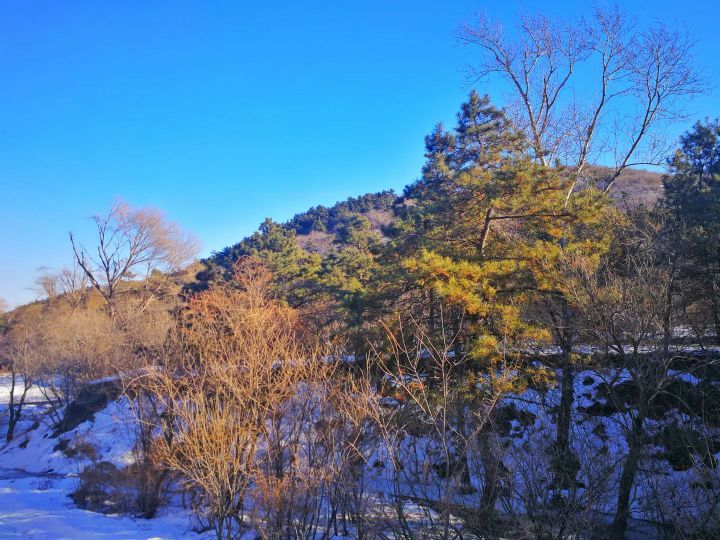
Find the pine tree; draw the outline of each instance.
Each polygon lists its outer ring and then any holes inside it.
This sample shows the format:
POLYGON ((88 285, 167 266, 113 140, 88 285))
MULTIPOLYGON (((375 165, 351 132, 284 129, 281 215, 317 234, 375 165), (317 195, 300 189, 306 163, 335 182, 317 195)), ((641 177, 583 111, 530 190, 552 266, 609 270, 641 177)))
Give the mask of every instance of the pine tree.
MULTIPOLYGON (((403 298, 414 297, 408 308, 424 315, 431 331, 440 325, 434 322, 442 311, 444 327, 453 329, 459 349, 475 360, 475 367, 490 372, 511 360, 519 365, 527 348, 545 340, 564 345, 561 366, 563 403, 558 429, 559 465, 567 465, 569 453, 569 432, 573 382, 573 331, 565 322, 572 319, 572 306, 566 298, 565 266, 569 257, 582 257, 592 263, 607 249, 611 231, 606 225, 609 209, 603 195, 592 189, 577 190, 569 200, 567 194, 573 175, 559 167, 546 167, 534 160, 523 139, 501 111, 473 92, 461 109, 454 133, 448 133, 439 125, 426 140, 426 162, 421 179, 406 190, 401 222, 395 226, 392 250, 402 270, 394 275, 403 298), (559 319, 528 317, 528 308, 533 305, 552 315, 559 306, 564 310, 559 319)), ((531 378, 548 379, 548 371, 536 371, 525 366, 518 370, 518 385, 531 378)))
POLYGON ((531 263, 541 248, 559 243, 574 215, 562 207, 568 183, 556 170, 538 165, 528 156, 523 139, 500 110, 492 106, 487 98, 472 92, 459 113, 457 126, 451 135, 438 125, 426 141, 426 162, 422 178, 406 191, 404 199, 413 201, 404 210, 403 221, 393 230, 396 237, 391 249, 405 255, 402 266, 417 285, 431 289, 435 295, 462 309, 462 316, 478 322, 484 329, 507 336, 509 331, 518 337, 538 334, 522 321, 517 303, 523 290, 533 287, 534 272, 531 263))
POLYGON ((720 336, 720 124, 715 120, 696 124, 693 129, 681 137, 680 147, 669 161, 670 173, 663 178, 666 206, 674 218, 675 224, 684 226, 683 247, 686 259, 685 278, 695 288, 697 300, 708 307, 716 336, 720 336))
POLYGON ((278 297, 294 307, 301 307, 310 300, 313 280, 320 268, 321 259, 319 255, 306 252, 298 245, 295 231, 284 226, 267 217, 257 231, 239 243, 216 254, 212 260, 226 275, 231 271, 236 261, 243 257, 253 257, 264 263, 273 275, 273 288, 278 297))
MULTIPOLYGON (((448 328, 454 339, 455 353, 469 359, 467 366, 459 371, 456 384, 465 389, 469 403, 482 403, 484 386, 494 392, 519 391, 529 379, 546 378, 547 372, 522 363, 523 352, 529 344, 547 339, 545 328, 524 316, 524 309, 542 283, 537 261, 544 248, 560 244, 576 215, 563 204, 570 181, 556 170, 539 165, 529 156, 525 142, 500 110, 492 106, 488 99, 473 92, 462 107, 453 134, 438 126, 426 140, 426 162, 422 178, 406 190, 401 222, 393 228, 394 238, 388 249, 395 271, 391 276, 397 298, 392 302, 395 307, 408 310, 416 321, 419 313, 424 319, 428 331, 441 337, 448 328), (515 375, 509 378, 496 375, 511 370, 515 375), (478 375, 486 382, 477 385, 478 375)), ((488 472, 481 504, 483 512, 491 516, 497 499, 499 478, 489 474, 498 470, 497 456, 489 450, 493 412, 490 421, 480 434, 484 468, 488 472)))

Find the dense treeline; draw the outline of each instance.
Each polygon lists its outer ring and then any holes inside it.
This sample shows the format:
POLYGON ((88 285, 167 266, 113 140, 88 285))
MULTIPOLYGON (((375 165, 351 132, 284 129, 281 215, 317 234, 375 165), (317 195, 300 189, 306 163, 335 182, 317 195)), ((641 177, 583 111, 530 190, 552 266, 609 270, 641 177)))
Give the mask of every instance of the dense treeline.
POLYGON ((338 230, 348 226, 352 219, 352 214, 370 214, 374 211, 378 212, 391 211, 396 199, 396 194, 392 190, 363 195, 356 198, 351 197, 328 208, 321 206, 314 207, 307 211, 296 215, 285 225, 300 235, 307 235, 314 231, 321 232, 329 232, 337 234, 338 230))
MULTIPOLYGON (((389 191, 352 198, 331 207, 316 206, 282 225, 268 218, 253 235, 203 261, 200 269, 186 266, 195 243, 157 214, 116 205, 107 217, 97 218, 97 249, 85 249, 71 237, 75 266, 42 279, 48 299, 4 316, 3 349, 19 389, 10 405, 9 442, 21 417, 28 384, 43 386, 59 426, 63 409, 92 378, 114 376, 135 419, 136 459, 122 474, 122 486, 133 485, 131 509, 149 518, 175 489, 187 496, 201 526, 221 538, 240 537, 251 529, 263 538, 623 538, 628 534, 688 538, 720 538, 720 369, 720 127, 716 120, 696 123, 666 160, 662 197, 631 201, 612 194, 633 163, 658 164, 657 145, 645 139, 675 112, 675 98, 698 92, 698 81, 680 52, 682 37, 660 26, 640 34, 629 32, 618 12, 598 12, 577 29, 541 18, 523 18, 524 40, 509 42, 486 19, 463 29, 461 39, 490 51, 480 71, 519 80, 517 107, 500 108, 474 90, 460 108, 455 127, 436 126, 426 139, 422 175, 399 195, 389 191), (623 146, 613 149, 618 161, 604 168, 589 164, 616 91, 634 98, 643 114, 628 120, 623 146), (579 63, 594 58, 603 66, 600 98, 583 114, 557 100, 579 63)), ((103 478, 101 490, 87 476, 75 499, 85 505, 108 498, 117 479, 103 478)))

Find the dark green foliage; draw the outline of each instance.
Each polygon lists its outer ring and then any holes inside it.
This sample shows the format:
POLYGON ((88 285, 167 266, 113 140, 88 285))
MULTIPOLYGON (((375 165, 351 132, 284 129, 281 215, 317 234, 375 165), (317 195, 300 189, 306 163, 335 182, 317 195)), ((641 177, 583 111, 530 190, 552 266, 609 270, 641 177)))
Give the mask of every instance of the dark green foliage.
POLYGON ((266 264, 274 276, 277 294, 294 306, 300 306, 308 300, 309 291, 313 286, 312 282, 320 267, 320 257, 299 248, 295 231, 268 218, 260 226, 259 230, 239 243, 216 254, 211 260, 211 264, 217 265, 225 276, 230 275, 234 263, 242 257, 254 257, 266 264))
POLYGON ((676 226, 683 228, 681 248, 686 262, 684 272, 686 281, 691 282, 697 301, 706 304, 711 312, 711 324, 714 328, 716 337, 720 335, 720 124, 716 121, 695 124, 693 129, 682 137, 680 148, 669 161, 670 173, 663 180, 666 198, 665 204, 673 216, 676 226))
POLYGON ((371 224, 365 215, 373 211, 391 212, 397 197, 392 190, 372 194, 368 194, 355 198, 351 197, 328 208, 323 206, 314 207, 305 212, 297 214, 285 224, 280 224, 268 218, 260 225, 259 230, 237 244, 214 253, 208 260, 209 266, 218 266, 228 270, 242 256, 255 256, 266 251, 293 256, 297 245, 297 237, 307 235, 313 232, 323 232, 336 235, 335 242, 340 245, 357 242, 351 231, 371 228, 371 224))
POLYGON ((680 147, 669 161, 670 174, 664 177, 663 181, 667 206, 677 213, 698 224, 705 224, 714 218, 719 219, 715 211, 720 203, 720 125, 717 120, 712 122, 697 123, 692 130, 681 137, 680 147))
POLYGON ((286 224, 288 228, 293 229, 297 234, 306 235, 314 231, 326 232, 330 218, 330 209, 321 205, 311 208, 305 212, 297 214, 286 224))
POLYGON ((698 460, 710 469, 714 469, 717 465, 715 455, 720 449, 720 441, 702 434, 698 431, 687 426, 675 424, 670 424, 663 427, 661 431, 649 441, 654 445, 663 448, 658 457, 666 459, 675 471, 686 471, 695 465, 698 460))
POLYGON ((356 198, 351 197, 328 208, 322 205, 314 207, 305 212, 297 214, 285 224, 286 228, 294 230, 299 235, 307 235, 314 231, 325 232, 333 234, 346 225, 348 221, 360 214, 366 214, 372 210, 391 211, 397 197, 393 190, 388 190, 373 194, 366 194, 356 198))
POLYGON ((393 219, 393 206, 398 198, 391 190, 344 200, 331 207, 318 206, 295 216, 284 225, 267 218, 255 233, 233 246, 221 250, 205 261, 205 269, 197 275, 202 289, 215 281, 227 279, 231 275, 233 264, 242 257, 250 256, 264 262, 272 273, 275 293, 293 307, 301 308, 316 331, 331 335, 342 332, 347 346, 355 353, 368 345, 359 332, 364 323, 367 304, 365 300, 368 284, 377 280, 375 275, 379 268, 377 261, 384 238, 381 227, 393 219))

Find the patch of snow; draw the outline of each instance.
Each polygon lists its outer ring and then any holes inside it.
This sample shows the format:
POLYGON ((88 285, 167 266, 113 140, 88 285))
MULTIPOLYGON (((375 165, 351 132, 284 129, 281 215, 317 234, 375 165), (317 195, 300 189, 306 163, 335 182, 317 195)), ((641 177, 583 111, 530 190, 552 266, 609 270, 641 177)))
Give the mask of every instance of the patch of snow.
POLYGON ((70 478, 57 479, 28 476, 17 478, 12 475, 7 479, 0 468, 0 539, 57 540, 97 539, 136 540, 146 539, 161 540, 210 538, 193 532, 189 527, 189 515, 184 511, 177 509, 162 512, 157 518, 150 520, 99 514, 74 507, 68 497, 74 486, 74 480, 70 478))
MULTIPOLYGON (((10 392, 12 383, 12 379, 10 375, 0 376, 0 406, 7 406, 10 399, 10 392)), ((26 403, 46 400, 41 388, 37 385, 32 385, 29 389, 25 399, 26 403)), ((15 395, 15 401, 17 401, 23 390, 23 379, 19 376, 16 380, 15 395)))

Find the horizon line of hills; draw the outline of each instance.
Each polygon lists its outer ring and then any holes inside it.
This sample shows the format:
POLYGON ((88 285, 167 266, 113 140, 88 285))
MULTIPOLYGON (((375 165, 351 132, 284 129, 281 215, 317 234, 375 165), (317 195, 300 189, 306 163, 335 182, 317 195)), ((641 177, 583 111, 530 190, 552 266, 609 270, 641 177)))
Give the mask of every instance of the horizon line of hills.
MULTIPOLYGON (((368 193, 339 201, 330 206, 318 205, 296 214, 286 222, 276 222, 270 217, 265 218, 264 225, 273 224, 296 235, 299 247, 307 251, 322 254, 332 249, 333 245, 344 246, 348 228, 365 228, 381 237, 385 237, 384 230, 397 216, 397 209, 408 201, 407 193, 397 194, 393 188, 373 193, 368 193)), ((609 192, 612 199, 618 204, 652 206, 663 196, 662 173, 636 168, 628 168, 623 170, 609 192)), ((227 265, 230 259, 237 258, 237 252, 253 235, 248 235, 237 243, 212 252, 210 256, 202 260, 213 264, 227 265)), ((612 169, 602 166, 592 165, 587 168, 589 175, 599 177, 612 169)), ((262 229, 262 223, 258 230, 262 229)))
MULTIPOLYGON (((196 273, 183 271, 175 277, 191 291, 204 289, 211 281, 226 278, 233 262, 244 255, 265 251, 275 251, 279 254, 286 250, 288 242, 295 243, 299 249, 308 254, 324 257, 330 253, 354 245, 358 233, 369 235, 382 244, 387 238, 387 228, 400 218, 403 206, 414 204, 406 189, 401 195, 391 189, 349 197, 330 206, 318 205, 296 214, 286 222, 277 222, 268 216, 255 232, 234 244, 212 252, 211 256, 197 260, 203 267, 196 273), (268 233, 271 229, 282 231, 284 245, 277 245, 267 241, 268 233)), ((618 204, 630 206, 652 206, 661 198, 663 193, 662 174, 642 169, 628 168, 623 170, 610 191, 611 198, 618 204)), ((601 178, 610 168, 592 165, 587 167, 588 175, 601 178)), ((44 302, 47 298, 40 298, 15 307, 11 312, 24 307, 44 302)), ((93 287, 88 285, 89 302, 93 296, 93 287)))

